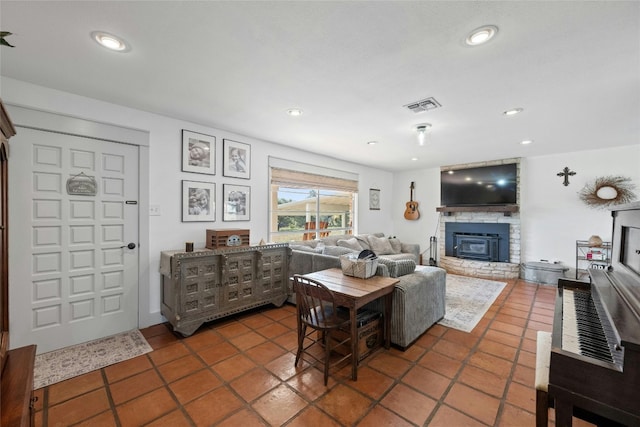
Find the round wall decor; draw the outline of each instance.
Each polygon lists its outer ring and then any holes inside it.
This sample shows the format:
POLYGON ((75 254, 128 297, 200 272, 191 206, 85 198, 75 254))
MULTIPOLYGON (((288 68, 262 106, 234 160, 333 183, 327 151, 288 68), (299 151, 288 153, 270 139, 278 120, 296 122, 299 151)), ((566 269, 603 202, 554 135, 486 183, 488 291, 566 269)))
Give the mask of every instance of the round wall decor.
POLYGON ((579 195, 580 199, 590 207, 599 208, 605 208, 609 206, 632 202, 636 197, 633 191, 635 185, 630 182, 630 178, 619 176, 605 176, 596 178, 593 183, 587 184, 580 190, 579 195))

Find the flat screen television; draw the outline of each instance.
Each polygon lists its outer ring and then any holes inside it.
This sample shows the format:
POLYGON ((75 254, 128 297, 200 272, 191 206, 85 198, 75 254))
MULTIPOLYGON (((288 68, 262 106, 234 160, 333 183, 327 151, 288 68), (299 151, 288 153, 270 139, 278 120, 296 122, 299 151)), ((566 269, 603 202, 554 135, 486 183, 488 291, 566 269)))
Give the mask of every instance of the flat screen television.
POLYGON ((466 206, 494 206, 513 205, 517 204, 517 163, 513 163, 452 170, 442 170, 441 175, 441 205, 457 207, 466 206))

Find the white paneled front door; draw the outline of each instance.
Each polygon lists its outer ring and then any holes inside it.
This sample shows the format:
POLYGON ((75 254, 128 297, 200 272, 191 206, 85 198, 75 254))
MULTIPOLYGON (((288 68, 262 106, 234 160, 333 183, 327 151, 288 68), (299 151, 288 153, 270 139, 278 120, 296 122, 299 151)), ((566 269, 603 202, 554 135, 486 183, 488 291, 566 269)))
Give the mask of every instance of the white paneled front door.
POLYGON ((138 324, 138 146, 19 127, 18 133, 11 141, 9 172, 9 211, 10 332, 11 348, 37 343, 38 354, 136 328, 138 324), (96 180, 96 193, 92 195, 92 180, 96 180))

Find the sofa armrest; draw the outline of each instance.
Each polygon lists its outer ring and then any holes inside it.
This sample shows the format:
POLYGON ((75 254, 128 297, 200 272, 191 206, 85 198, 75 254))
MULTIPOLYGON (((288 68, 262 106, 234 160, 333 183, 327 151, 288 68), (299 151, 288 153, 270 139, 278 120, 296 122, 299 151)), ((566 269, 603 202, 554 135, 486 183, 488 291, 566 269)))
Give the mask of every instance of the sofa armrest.
POLYGON ((408 253, 413 254, 415 258, 416 264, 418 264, 420 259, 420 246, 419 244, 409 243, 401 243, 401 252, 404 253, 408 253))

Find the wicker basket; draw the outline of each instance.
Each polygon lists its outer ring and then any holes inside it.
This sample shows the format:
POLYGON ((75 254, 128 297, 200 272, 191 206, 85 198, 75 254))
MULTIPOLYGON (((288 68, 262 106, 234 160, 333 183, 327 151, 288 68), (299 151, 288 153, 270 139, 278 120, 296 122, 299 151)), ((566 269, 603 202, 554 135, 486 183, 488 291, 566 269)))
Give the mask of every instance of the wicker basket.
POLYGON ((378 259, 358 259, 356 254, 346 254, 340 256, 341 266, 343 274, 349 276, 366 279, 375 275, 377 269, 378 259))

